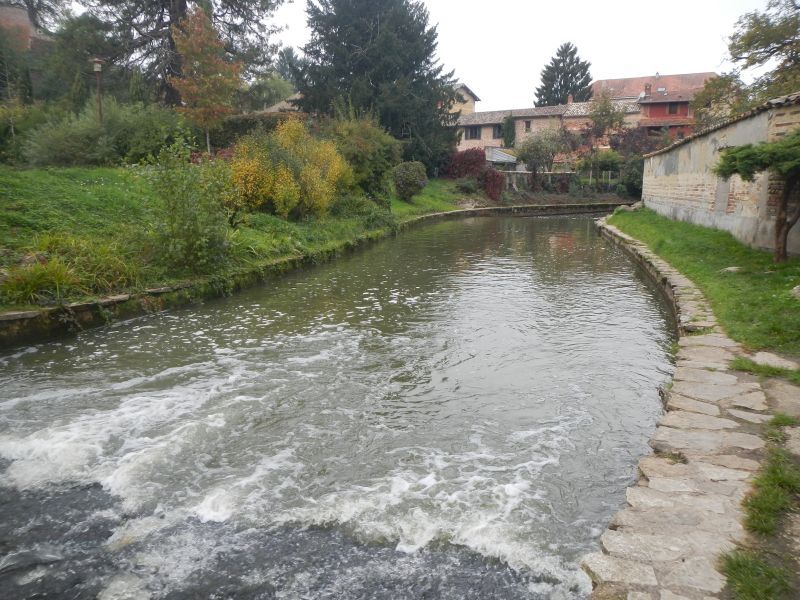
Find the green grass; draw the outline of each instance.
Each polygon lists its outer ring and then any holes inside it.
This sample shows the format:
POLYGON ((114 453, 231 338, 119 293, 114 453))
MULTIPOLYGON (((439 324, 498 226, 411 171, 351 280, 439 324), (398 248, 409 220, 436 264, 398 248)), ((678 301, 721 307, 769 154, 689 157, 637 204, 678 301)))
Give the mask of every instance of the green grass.
POLYGON ((761 377, 781 377, 790 381, 796 385, 800 385, 800 370, 795 370, 780 368, 759 364, 750 359, 743 357, 736 357, 731 363, 731 368, 735 370, 752 373, 761 377))
POLYGON ((624 212, 613 215, 609 222, 626 233, 648 244, 656 253, 689 278, 701 289, 709 301, 717 318, 730 337, 752 349, 768 349, 800 357, 800 301, 791 295, 790 290, 800 283, 800 259, 794 258, 781 265, 773 264, 771 253, 750 248, 737 241, 729 233, 668 219, 648 210, 624 212), (721 272, 729 266, 740 267, 739 272, 721 272))
POLYGON ((456 201, 462 194, 458 192, 454 181, 442 179, 432 179, 421 193, 413 197, 409 203, 394 197, 391 203, 391 211, 400 221, 425 214, 437 212, 446 212, 458 209, 456 201))
POLYGON ((722 571, 726 576, 735 598, 739 600, 779 600, 783 598, 789 598, 790 586, 788 573, 784 568, 771 565, 760 557, 759 553, 752 551, 739 549, 722 556, 722 571))
POLYGON ((423 214, 457 209, 458 194, 452 181, 433 180, 410 204, 394 199, 391 206, 394 217, 373 210, 344 216, 330 216, 323 219, 293 222, 256 212, 241 226, 230 232, 228 257, 211 272, 196 273, 177 270, 160 260, 159 243, 155 234, 160 202, 146 180, 134 169, 116 168, 18 169, 0 166, 0 282, 0 309, 20 309, 68 301, 78 301, 111 293, 129 292, 245 271, 289 257, 320 255, 346 246, 366 237, 375 237, 401 221, 423 214))

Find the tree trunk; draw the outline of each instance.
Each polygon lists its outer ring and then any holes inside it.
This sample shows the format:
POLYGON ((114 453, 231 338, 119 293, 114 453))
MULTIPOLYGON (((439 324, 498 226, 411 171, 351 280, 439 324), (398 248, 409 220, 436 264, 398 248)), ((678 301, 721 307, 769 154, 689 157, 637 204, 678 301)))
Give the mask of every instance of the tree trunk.
POLYGON ((209 157, 212 154, 210 140, 210 132, 207 128, 205 132, 206 136, 207 150, 209 157))
POLYGON ((788 234, 797 221, 800 216, 800 200, 792 215, 789 214, 789 201, 800 179, 797 177, 788 177, 784 183, 784 188, 778 203, 775 224, 775 241, 774 262, 779 263, 785 262, 788 256, 787 247, 788 234))

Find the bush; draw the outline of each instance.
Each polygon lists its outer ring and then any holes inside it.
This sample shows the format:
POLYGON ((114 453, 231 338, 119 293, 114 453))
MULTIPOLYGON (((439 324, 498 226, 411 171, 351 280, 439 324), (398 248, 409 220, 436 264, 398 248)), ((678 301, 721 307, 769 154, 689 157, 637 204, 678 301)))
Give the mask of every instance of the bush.
POLYGON ((599 171, 618 171, 622 162, 622 156, 613 150, 603 150, 596 153, 593 161, 599 171))
POLYGON ((390 211, 376 204, 372 201, 362 195, 349 194, 338 197, 332 205, 330 210, 331 214, 341 218, 357 218, 364 224, 367 229, 389 229, 394 230, 397 226, 396 218, 390 211))
POLYGON ((412 197, 421 191, 427 184, 427 179, 425 167, 421 162, 413 161, 400 163, 393 170, 393 176, 396 193, 401 200, 410 201, 412 197))
POLYGON ((225 118, 219 128, 210 132, 212 146, 216 148, 226 148, 234 145, 240 138, 253 133, 269 133, 275 130, 280 123, 292 117, 297 118, 296 114, 280 113, 253 112, 251 113, 232 115, 225 118))
POLYGON ((624 187, 627 194, 630 198, 640 199, 642 194, 643 179, 644 159, 640 156, 630 156, 622 166, 620 176, 620 183, 624 187))
POLYGON ((485 150, 478 148, 474 148, 468 150, 452 153, 447 169, 447 175, 451 178, 476 177, 480 175, 486 168, 486 161, 485 150))
POLYGON ((470 194, 477 193, 479 187, 478 182, 475 178, 471 177, 464 177, 466 178, 461 178, 456 181, 456 186, 457 190, 463 193, 470 194))
POLYGON ((490 168, 485 170, 481 177, 481 180, 485 191, 490 198, 495 201, 499 200, 504 189, 505 185, 505 176, 499 171, 493 168, 490 168))
POLYGON ((352 172, 332 141, 314 139, 299 118, 282 121, 271 134, 258 133, 244 136, 236 146, 231 164, 233 188, 230 200, 225 201, 231 215, 241 210, 252 210, 261 207, 270 212, 285 218, 291 215, 298 218, 310 215, 323 216, 336 195, 352 184, 352 172))
POLYGON ((371 198, 388 207, 387 197, 391 186, 391 169, 400 162, 401 152, 400 143, 381 128, 374 118, 363 117, 359 118, 352 114, 346 117, 341 116, 327 122, 322 126, 322 135, 334 141, 339 151, 353 169, 353 183, 371 198))
POLYGON ((225 161, 207 161, 196 164, 189 163, 190 151, 186 143, 176 142, 160 152, 154 165, 147 173, 161 201, 157 235, 165 259, 175 266, 192 271, 203 271, 223 260, 226 256, 228 227, 224 199, 233 189, 230 167, 225 161))
POLYGON ((104 100, 104 116, 102 124, 97 118, 95 105, 91 103, 77 116, 71 114, 44 124, 30 132, 24 147, 24 155, 30 164, 45 166, 106 165, 128 162, 136 163, 159 153, 162 148, 187 135, 182 119, 173 111, 153 105, 147 106, 141 104, 121 105, 109 98, 104 100))
POLYGON ((65 114, 53 105, 47 105, 38 103, 33 105, 24 105, 12 102, 0 104, 0 163, 9 163, 14 164, 24 162, 24 143, 28 135, 34 130, 51 120, 61 119, 65 114))

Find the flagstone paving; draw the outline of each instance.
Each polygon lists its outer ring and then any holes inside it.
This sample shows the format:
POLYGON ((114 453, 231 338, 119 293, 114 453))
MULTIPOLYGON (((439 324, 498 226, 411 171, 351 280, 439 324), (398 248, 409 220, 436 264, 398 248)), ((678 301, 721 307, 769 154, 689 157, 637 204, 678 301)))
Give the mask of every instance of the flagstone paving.
MULTIPOLYGON (((655 255, 646 246, 601 220, 597 223, 605 237, 630 252, 655 279, 661 282, 674 304, 680 336, 673 386, 665 393, 666 414, 661 418, 650 443, 657 454, 642 458, 639 463, 640 480, 626 491, 627 507, 616 514, 601 539, 602 550, 585 556, 582 565, 593 581, 595 598, 626 598, 630 600, 706 600, 720 597, 726 580, 718 570, 718 557, 746 540, 741 502, 748 492, 766 444, 760 434, 763 423, 770 419, 768 399, 784 413, 800 415, 800 397, 796 386, 771 382, 767 393, 752 376, 730 370, 728 365, 736 356, 752 357, 721 331, 706 300, 692 282, 655 255)), ((788 429, 789 449, 800 454, 800 427, 788 429)), ((786 359, 761 352, 757 359, 775 364, 786 359)))

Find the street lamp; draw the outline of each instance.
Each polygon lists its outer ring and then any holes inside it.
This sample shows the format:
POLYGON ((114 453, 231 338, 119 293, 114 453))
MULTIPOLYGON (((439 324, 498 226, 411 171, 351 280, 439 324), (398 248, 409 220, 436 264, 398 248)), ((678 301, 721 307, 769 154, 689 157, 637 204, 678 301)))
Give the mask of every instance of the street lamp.
POLYGON ((91 59, 96 77, 96 91, 97 111, 99 122, 102 123, 103 116, 102 111, 101 85, 102 71, 102 66, 105 61, 97 56, 91 59))

